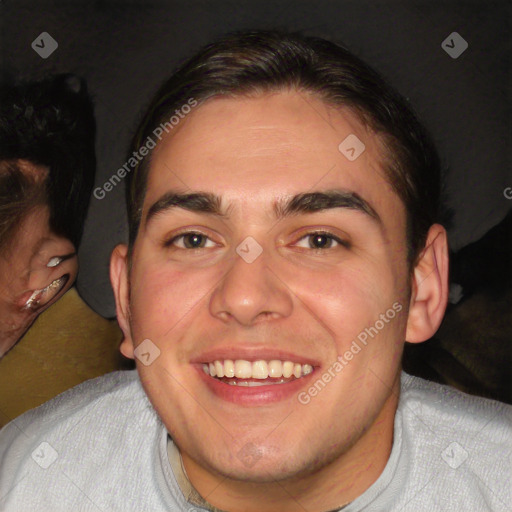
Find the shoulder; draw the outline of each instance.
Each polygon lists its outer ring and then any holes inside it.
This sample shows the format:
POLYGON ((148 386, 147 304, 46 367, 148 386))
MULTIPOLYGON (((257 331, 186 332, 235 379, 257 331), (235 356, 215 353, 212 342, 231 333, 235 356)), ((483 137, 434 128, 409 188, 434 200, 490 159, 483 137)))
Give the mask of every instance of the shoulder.
POLYGON ((11 421, 0 431, 0 454, 4 454, 14 446, 30 444, 29 440, 56 435, 64 435, 67 430, 72 428, 77 433, 86 434, 85 430, 90 426, 94 426, 95 435, 105 435, 111 423, 120 420, 120 416, 132 415, 136 412, 141 413, 153 411, 141 386, 136 370, 113 372, 97 378, 86 381, 64 392, 40 406, 25 413, 11 421), (97 418, 101 418, 101 422, 96 422, 97 418), (75 425, 78 420, 80 424, 75 425))
POLYGON ((446 434, 470 436, 478 435, 480 439, 485 440, 492 445, 511 444, 512 422, 512 406, 501 402, 466 394, 451 387, 431 382, 402 373, 401 395, 399 407, 404 418, 418 427, 422 425, 426 430, 430 427, 442 431, 446 434))
POLYGON ((75 435, 87 436, 89 427, 97 437, 108 436, 111 426, 121 421, 122 417, 135 418, 153 417, 154 413, 141 385, 136 370, 113 372, 97 378, 86 381, 64 392, 40 406, 25 413, 11 421, 0 432, 0 455, 12 449, 13 445, 30 445, 30 440, 42 437, 63 436, 71 428, 75 435))
MULTIPOLYGON (((510 502, 510 485, 512 442, 512 406, 492 400, 468 395, 452 388, 402 374, 401 393, 395 426, 398 420, 400 430, 402 467, 406 469, 403 478, 412 489, 421 489, 429 482, 429 510, 445 510, 455 505, 460 510, 507 510, 505 504, 510 502)), ((417 510, 423 510, 418 501, 417 510)))
POLYGON ((150 447, 154 446, 162 430, 160 421, 146 396, 135 370, 111 373, 85 382, 65 392, 39 407, 29 411, 7 424, 0 432, 0 497, 15 486, 19 492, 9 494, 9 500, 26 500, 14 503, 27 507, 31 496, 36 500, 51 487, 63 490, 71 496, 76 487, 70 487, 69 476, 78 473, 87 474, 93 488, 99 489, 110 478, 109 485, 117 485, 116 475, 124 473, 122 465, 128 460, 139 460, 149 464, 153 456, 150 447))
POLYGON ((108 405, 119 408, 119 402, 130 402, 134 404, 144 399, 144 393, 140 384, 136 371, 119 371, 110 373, 98 378, 88 380, 60 394, 36 408, 30 410, 8 423, 0 432, 0 440, 13 430, 17 430, 20 435, 24 432, 28 435, 42 429, 46 430, 64 425, 72 418, 81 414, 94 414, 94 410, 100 410, 108 405))

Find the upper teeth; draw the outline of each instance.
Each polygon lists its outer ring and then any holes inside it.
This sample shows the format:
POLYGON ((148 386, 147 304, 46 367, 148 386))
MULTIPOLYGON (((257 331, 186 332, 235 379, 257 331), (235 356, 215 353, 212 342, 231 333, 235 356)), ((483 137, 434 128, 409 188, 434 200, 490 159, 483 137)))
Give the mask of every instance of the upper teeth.
POLYGON ((262 360, 258 360, 253 362, 245 360, 228 360, 221 361, 216 360, 207 364, 203 364, 203 370, 209 375, 213 377, 228 377, 230 378, 235 377, 241 379, 247 379, 251 378, 256 379, 279 378, 283 377, 288 378, 292 376, 298 378, 309 374, 313 371, 313 367, 309 364, 304 364, 294 363, 290 361, 272 360, 268 361, 262 360))

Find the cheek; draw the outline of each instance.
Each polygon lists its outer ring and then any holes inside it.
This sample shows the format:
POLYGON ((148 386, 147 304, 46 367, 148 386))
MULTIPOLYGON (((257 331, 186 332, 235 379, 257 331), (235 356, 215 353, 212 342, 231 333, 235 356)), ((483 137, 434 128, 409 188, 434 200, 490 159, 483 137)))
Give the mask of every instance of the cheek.
POLYGON ((73 259, 70 263, 69 271, 70 277, 69 284, 71 285, 68 287, 71 287, 76 279, 76 278, 78 274, 79 265, 78 258, 73 258, 73 259))
POLYGON ((384 271, 370 262, 357 262, 353 261, 321 272, 313 272, 302 269, 294 269, 294 273, 288 277, 295 284, 291 288, 296 291, 297 296, 307 307, 312 314, 331 331, 342 344, 349 342, 364 328, 375 323, 379 319, 379 315, 386 312, 400 297, 396 287, 394 273, 390 270, 384 271))
POLYGON ((143 274, 132 270, 130 296, 130 305, 132 329, 136 340, 140 338, 161 339, 166 337, 172 329, 185 322, 187 315, 199 305, 202 300, 207 300, 207 295, 215 279, 215 273, 213 269, 204 269, 183 271, 160 264, 158 265, 145 265, 143 274))

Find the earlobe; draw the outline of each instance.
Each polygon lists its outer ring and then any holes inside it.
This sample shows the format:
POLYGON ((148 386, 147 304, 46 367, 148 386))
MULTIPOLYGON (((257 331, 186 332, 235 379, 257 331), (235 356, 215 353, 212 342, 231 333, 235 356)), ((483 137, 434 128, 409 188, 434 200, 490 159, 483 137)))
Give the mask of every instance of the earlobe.
POLYGON ((406 331, 406 341, 413 343, 419 343, 432 337, 439 327, 443 318, 446 309, 448 298, 448 277, 449 265, 448 246, 446 230, 440 224, 433 224, 429 230, 425 246, 415 267, 412 278, 412 291, 406 331))
POLYGON ((127 259, 128 249, 126 245, 122 244, 115 247, 111 255, 110 268, 110 277, 115 297, 117 320, 123 332, 124 338, 120 347, 120 351, 125 357, 134 359, 133 348, 129 318, 130 318, 129 306, 128 269, 128 261, 127 259))

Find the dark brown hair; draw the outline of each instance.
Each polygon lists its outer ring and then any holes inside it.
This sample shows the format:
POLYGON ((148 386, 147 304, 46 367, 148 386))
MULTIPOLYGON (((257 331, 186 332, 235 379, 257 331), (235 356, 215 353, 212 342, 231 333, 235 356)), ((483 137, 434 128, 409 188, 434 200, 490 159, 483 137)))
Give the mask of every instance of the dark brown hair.
MULTIPOLYGON (((93 107, 85 81, 74 75, 64 74, 47 77, 43 80, 18 83, 4 81, 0 86, 0 161, 12 162, 21 161, 27 162, 36 168, 44 168, 48 171, 45 182, 46 192, 46 203, 49 208, 49 223, 53 232, 68 239, 78 248, 82 235, 94 181, 96 164, 95 153, 95 124, 93 107)), ((15 201, 11 206, 7 189, 2 188, 2 208, 12 208, 20 213, 15 201)), ((14 188, 22 185, 14 183, 15 174, 10 173, 4 176, 14 188)))
MULTIPOLYGON (((432 140, 403 97, 391 88, 378 73, 343 47, 323 39, 275 31, 250 31, 235 33, 207 46, 184 64, 158 90, 139 126, 131 144, 130 154, 138 151, 154 130, 191 99, 200 102, 216 96, 230 96, 249 95, 292 89, 314 94, 329 105, 350 108, 364 124, 378 135, 385 148, 382 164, 390 184, 405 206, 407 214, 408 261, 412 265, 423 248, 430 225, 438 221, 440 206, 441 178, 440 161, 432 140)), ((127 201, 129 220, 129 245, 131 253, 139 228, 151 157, 151 152, 134 167, 128 178, 127 201)))
MULTIPOLYGON (((8 249, 24 219, 32 212, 35 207, 47 204, 48 200, 44 180, 35 178, 34 176, 25 172, 17 161, 0 161, 0 253, 5 253, 8 249)), ((40 172, 44 172, 42 168, 40 172)))

